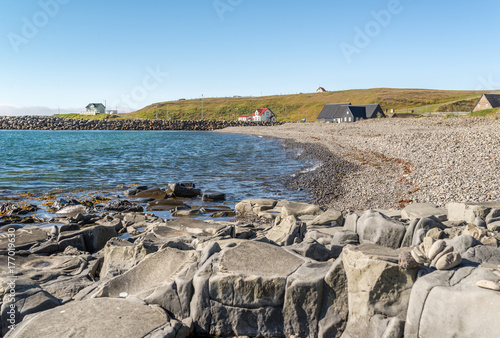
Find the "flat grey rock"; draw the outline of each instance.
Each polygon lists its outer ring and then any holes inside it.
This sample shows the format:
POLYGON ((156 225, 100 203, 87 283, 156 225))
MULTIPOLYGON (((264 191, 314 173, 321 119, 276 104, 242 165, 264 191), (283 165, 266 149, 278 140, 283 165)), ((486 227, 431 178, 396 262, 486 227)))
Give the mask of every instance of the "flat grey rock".
POLYGON ((439 207, 436 205, 428 203, 414 203, 405 207, 401 212, 401 219, 406 219, 410 220, 427 217, 434 216, 441 221, 445 221, 447 218, 447 210, 439 207))
POLYGON ((8 334, 8 338, 39 338, 72 337, 93 338, 97 337, 120 338, 124 337, 141 338, 156 329, 167 324, 168 316, 163 310, 145 305, 120 299, 103 298, 99 299, 92 299, 79 302, 75 301, 38 314, 23 322, 13 331, 8 334))

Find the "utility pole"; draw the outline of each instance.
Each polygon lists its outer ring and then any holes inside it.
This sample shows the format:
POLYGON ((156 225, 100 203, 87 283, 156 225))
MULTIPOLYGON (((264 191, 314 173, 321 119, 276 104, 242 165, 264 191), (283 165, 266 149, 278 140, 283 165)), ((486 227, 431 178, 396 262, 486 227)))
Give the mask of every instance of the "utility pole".
POLYGON ((201 120, 203 120, 204 116, 203 115, 204 111, 203 110, 204 109, 203 106, 203 93, 202 95, 202 111, 201 120))

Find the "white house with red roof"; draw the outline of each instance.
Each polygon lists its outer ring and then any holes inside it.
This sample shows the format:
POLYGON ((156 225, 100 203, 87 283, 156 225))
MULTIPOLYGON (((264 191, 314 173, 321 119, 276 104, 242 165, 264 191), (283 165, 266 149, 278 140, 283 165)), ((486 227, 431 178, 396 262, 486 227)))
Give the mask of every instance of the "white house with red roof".
POLYGON ((241 115, 243 116, 239 116, 238 119, 240 121, 253 121, 253 115, 241 115))
POLYGON ((244 115, 239 117, 238 120, 241 121, 253 121, 276 122, 276 119, 277 120, 275 115, 270 109, 266 108, 260 108, 262 109, 257 109, 253 115, 244 115))

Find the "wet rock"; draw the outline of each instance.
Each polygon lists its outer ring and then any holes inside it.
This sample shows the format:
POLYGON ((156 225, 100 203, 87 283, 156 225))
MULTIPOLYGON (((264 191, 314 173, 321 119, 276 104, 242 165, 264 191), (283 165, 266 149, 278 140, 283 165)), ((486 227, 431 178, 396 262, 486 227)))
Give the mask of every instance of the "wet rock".
POLYGON ((64 207, 58 211, 56 213, 57 216, 62 217, 71 217, 76 216, 79 214, 83 214, 88 212, 88 208, 86 206, 79 204, 81 205, 71 205, 64 207))
POLYGON ((185 205, 181 200, 177 200, 172 198, 168 199, 163 199, 154 201, 147 203, 147 210, 156 211, 165 211, 163 210, 169 211, 181 206, 185 206, 185 205))
POLYGON ((202 196, 202 201, 225 201, 226 199, 226 194, 224 193, 213 191, 205 191, 202 196))
POLYGON ((164 191, 158 188, 153 188, 155 189, 151 189, 140 191, 138 191, 134 196, 138 198, 152 198, 156 200, 161 200, 166 198, 168 194, 164 191))
POLYGON ((104 208, 105 210, 123 212, 144 212, 143 207, 138 204, 133 203, 127 200, 116 200, 106 204, 104 208))
POLYGON ((172 217, 194 217, 202 215, 201 211, 198 209, 189 209, 185 210, 178 210, 172 213, 172 217))
POLYGON ((170 184, 168 185, 169 189, 173 194, 174 196, 178 197, 191 198, 199 196, 201 196, 201 190, 184 184, 178 183, 173 183, 175 184, 170 184))

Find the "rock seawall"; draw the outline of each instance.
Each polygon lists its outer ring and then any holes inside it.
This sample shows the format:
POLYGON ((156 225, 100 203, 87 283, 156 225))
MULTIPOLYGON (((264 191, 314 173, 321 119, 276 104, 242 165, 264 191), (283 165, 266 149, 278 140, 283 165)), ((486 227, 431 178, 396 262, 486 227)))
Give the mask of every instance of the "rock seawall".
POLYGON ((0 129, 7 130, 215 130, 229 127, 246 126, 268 126, 282 124, 279 122, 257 122, 235 121, 192 120, 154 120, 132 119, 110 119, 98 120, 72 119, 47 116, 0 116, 0 129))

